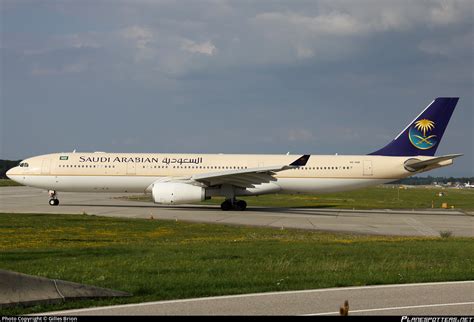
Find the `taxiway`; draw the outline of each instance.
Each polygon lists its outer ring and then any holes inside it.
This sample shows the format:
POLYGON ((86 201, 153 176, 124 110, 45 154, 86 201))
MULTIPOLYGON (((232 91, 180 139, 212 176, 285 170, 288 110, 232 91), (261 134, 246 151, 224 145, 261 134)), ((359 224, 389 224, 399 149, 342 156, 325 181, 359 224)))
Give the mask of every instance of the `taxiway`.
POLYGON ((26 187, 1 187, 0 192, 0 212, 19 213, 47 213, 70 214, 83 214, 129 218, 163 219, 194 222, 271 227, 283 229, 288 228, 384 235, 415 236, 439 236, 441 231, 450 231, 454 237, 474 237, 474 215, 454 209, 444 210, 435 209, 419 210, 351 210, 320 208, 270 208, 249 206, 245 212, 233 211, 224 212, 217 206, 190 205, 169 207, 157 205, 149 202, 142 202, 119 199, 123 194, 97 193, 60 193, 60 206, 49 206, 47 191, 26 187))

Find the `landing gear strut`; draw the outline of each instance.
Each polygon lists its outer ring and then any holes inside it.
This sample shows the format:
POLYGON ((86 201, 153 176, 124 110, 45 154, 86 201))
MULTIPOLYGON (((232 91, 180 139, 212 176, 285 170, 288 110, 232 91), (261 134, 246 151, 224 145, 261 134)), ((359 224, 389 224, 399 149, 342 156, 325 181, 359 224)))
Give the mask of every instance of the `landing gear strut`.
POLYGON ((54 206, 58 206, 59 204, 59 199, 57 199, 57 195, 56 191, 52 190, 50 190, 49 193, 50 198, 49 203, 49 205, 54 206))
POLYGON ((247 205, 247 203, 243 200, 227 199, 221 204, 221 208, 223 211, 234 210, 243 211, 246 209, 247 205))

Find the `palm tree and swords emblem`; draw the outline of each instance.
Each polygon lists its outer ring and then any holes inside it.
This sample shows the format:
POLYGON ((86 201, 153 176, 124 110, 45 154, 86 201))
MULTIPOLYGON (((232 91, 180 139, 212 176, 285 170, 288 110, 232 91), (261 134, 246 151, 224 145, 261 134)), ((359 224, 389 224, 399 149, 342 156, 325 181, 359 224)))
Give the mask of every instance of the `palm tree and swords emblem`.
POLYGON ((416 147, 423 150, 429 149, 433 147, 437 142, 436 135, 426 135, 435 128, 435 124, 433 121, 426 119, 423 119, 416 121, 414 126, 410 129, 409 134, 409 138, 411 143, 416 147))

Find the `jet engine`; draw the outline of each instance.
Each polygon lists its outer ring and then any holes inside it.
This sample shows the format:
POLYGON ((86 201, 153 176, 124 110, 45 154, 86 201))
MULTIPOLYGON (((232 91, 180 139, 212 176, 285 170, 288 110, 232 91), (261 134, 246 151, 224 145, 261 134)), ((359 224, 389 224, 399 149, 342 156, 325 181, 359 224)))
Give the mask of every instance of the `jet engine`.
POLYGON ((159 182, 153 184, 152 191, 153 199, 155 203, 164 204, 178 204, 196 202, 203 201, 205 198, 205 189, 201 187, 192 185, 191 184, 171 182, 159 182))

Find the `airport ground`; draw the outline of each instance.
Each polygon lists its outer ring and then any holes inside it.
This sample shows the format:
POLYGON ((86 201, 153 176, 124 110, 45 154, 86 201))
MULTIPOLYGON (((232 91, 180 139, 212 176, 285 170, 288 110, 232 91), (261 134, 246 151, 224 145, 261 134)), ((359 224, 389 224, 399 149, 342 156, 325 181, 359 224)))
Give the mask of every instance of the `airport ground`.
POLYGON ((17 214, 1 214, 0 219, 2 230, 0 268, 119 290, 134 294, 133 298, 68 302, 62 305, 3 310, 2 314, 15 314, 93 306, 222 295, 312 289, 348 286, 472 280, 472 262, 474 258, 474 245, 471 238, 398 237, 358 235, 287 229, 283 230, 265 228, 199 224, 169 221, 111 218, 87 215, 17 214))
POLYGON ((474 281, 461 281, 459 282, 425 283, 334 288, 311 290, 263 293, 164 301, 151 302, 51 312, 43 313, 47 315, 192 315, 301 315, 305 316, 332 315, 339 315, 339 308, 347 299, 349 310, 349 315, 436 315, 447 316, 451 315, 468 316, 474 314, 474 303, 473 299, 474 281))
MULTIPOLYGON (((47 203, 47 194, 35 189, 23 187, 5 187, 0 189, 0 228, 2 233, 0 267, 25 273, 121 290, 135 294, 132 298, 108 300, 88 300, 65 303, 61 305, 2 310, 1 314, 18 314, 93 306, 235 294, 369 285, 473 280, 472 263, 474 259, 473 218, 468 211, 440 210, 357 211, 322 208, 269 208, 252 207, 246 212, 223 212, 215 205, 175 207, 157 207, 149 202, 115 199, 116 195, 104 194, 61 194, 61 207, 50 207, 47 203), (211 222, 215 224, 195 223, 191 221, 211 222), (445 234, 441 237, 442 230, 453 234, 445 234)), ((472 283, 465 300, 455 299, 447 308, 455 308, 454 303, 472 303, 472 283)), ((403 303, 393 302, 392 307, 405 307, 403 303)), ((424 304, 438 302, 427 297, 424 304)))
MULTIPOLYGON (((451 209, 432 208, 416 209, 361 209, 363 205, 373 204, 377 202, 377 197, 389 199, 392 193, 398 198, 398 192, 388 188, 374 188, 348 193, 346 199, 334 195, 322 196, 306 196, 320 203, 313 207, 297 202, 305 196, 291 195, 273 195, 247 198, 249 205, 246 211, 221 211, 218 204, 209 204, 187 205, 170 207, 156 205, 148 200, 134 201, 110 193, 61 193, 59 196, 61 204, 57 207, 51 207, 48 203, 47 191, 26 187, 2 187, 0 191, 0 213, 31 213, 86 214, 125 218, 148 218, 194 222, 271 227, 288 229, 292 228, 327 231, 382 235, 419 236, 438 236, 442 233, 450 234, 457 237, 474 237, 474 218, 472 210, 455 208, 451 209), (290 204, 301 207, 275 206, 255 206, 254 202, 269 203, 274 199, 281 204, 290 204), (350 199, 353 207, 344 210, 339 204, 344 204, 350 199)), ((420 191, 416 202, 431 204, 432 198, 441 198, 449 204, 464 204, 469 209, 474 202, 474 190, 450 190, 442 197, 436 197, 436 190, 420 191)), ((407 195, 400 193, 400 198, 406 205, 412 193, 407 191, 407 195)))

